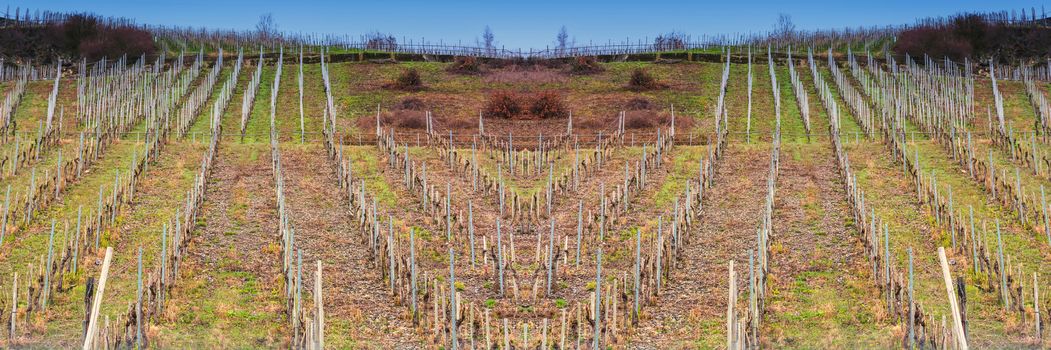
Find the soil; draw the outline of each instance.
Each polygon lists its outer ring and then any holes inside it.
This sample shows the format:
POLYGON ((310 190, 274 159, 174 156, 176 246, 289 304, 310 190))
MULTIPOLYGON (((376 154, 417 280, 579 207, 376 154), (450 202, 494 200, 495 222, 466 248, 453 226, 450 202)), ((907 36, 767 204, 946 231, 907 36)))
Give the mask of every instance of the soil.
MULTIPOLYGON (((272 172, 264 143, 247 147, 226 145, 220 147, 209 179, 205 202, 198 217, 204 224, 198 227, 191 242, 185 251, 186 256, 179 272, 179 280, 172 293, 174 299, 169 302, 166 317, 169 322, 191 320, 195 324, 209 325, 212 331, 225 331, 214 319, 202 318, 212 300, 190 298, 200 289, 235 288, 241 283, 257 281, 261 289, 256 297, 257 303, 253 307, 271 316, 256 322, 257 327, 275 329, 280 332, 253 341, 254 346, 282 346, 291 338, 284 331, 284 304, 274 297, 283 293, 279 251, 277 243, 278 222, 272 172), (229 274, 242 276, 235 281, 223 278, 229 274), (251 159, 253 153, 259 157, 251 159)), ((191 337, 163 335, 171 324, 162 326, 161 344, 176 344, 192 342, 191 337)))
MULTIPOLYGON (((337 184, 337 176, 332 166, 325 166, 329 161, 322 145, 312 144, 302 147, 283 147, 281 154, 286 186, 285 191, 287 204, 296 229, 296 246, 302 253, 304 290, 312 289, 316 268, 316 261, 322 261, 325 312, 329 330, 327 338, 334 340, 334 333, 348 332, 346 338, 356 341, 357 346, 400 348, 416 344, 414 330, 400 318, 403 308, 396 307, 381 276, 369 256, 370 248, 355 221, 351 220, 347 201, 337 184)), ((335 346, 342 346, 337 343, 329 343, 335 346)))
POLYGON ((871 282, 871 271, 860 240, 852 224, 852 215, 845 199, 845 192, 834 157, 826 142, 815 144, 790 146, 783 149, 775 203, 771 241, 776 248, 772 251, 768 279, 768 297, 762 342, 772 347, 795 346, 830 346, 856 335, 854 327, 863 327, 867 330, 878 330, 882 328, 874 314, 881 314, 879 292, 871 282), (825 343, 812 344, 807 342, 815 330, 821 330, 825 343))
POLYGON ((633 337, 636 343, 643 347, 669 348, 688 347, 703 334, 717 338, 719 334, 725 334, 728 262, 735 261, 738 278, 738 290, 748 290, 747 270, 748 252, 755 249, 756 233, 766 192, 766 179, 769 168, 770 150, 766 147, 746 147, 739 145, 732 145, 726 149, 716 171, 716 185, 704 195, 702 219, 685 238, 681 258, 672 270, 669 280, 656 305, 649 308, 650 317, 636 331, 633 337))

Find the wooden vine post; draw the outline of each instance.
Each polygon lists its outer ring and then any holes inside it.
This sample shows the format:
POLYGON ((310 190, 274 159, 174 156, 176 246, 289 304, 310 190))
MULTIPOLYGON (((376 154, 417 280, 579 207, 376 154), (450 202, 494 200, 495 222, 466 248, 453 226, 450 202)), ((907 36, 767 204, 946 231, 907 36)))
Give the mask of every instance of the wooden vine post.
POLYGON ((99 314, 109 270, 112 259, 113 251, 112 247, 107 247, 104 258, 99 281, 91 309, 89 325, 84 341, 82 350, 90 350, 95 346, 94 343, 98 330, 98 316, 99 314))
POLYGON ((945 253, 944 247, 938 247, 938 255, 947 292, 953 319, 953 336, 957 344, 958 349, 967 350, 968 346, 966 336, 963 327, 960 310, 958 303, 956 294, 952 280, 951 273, 945 253))

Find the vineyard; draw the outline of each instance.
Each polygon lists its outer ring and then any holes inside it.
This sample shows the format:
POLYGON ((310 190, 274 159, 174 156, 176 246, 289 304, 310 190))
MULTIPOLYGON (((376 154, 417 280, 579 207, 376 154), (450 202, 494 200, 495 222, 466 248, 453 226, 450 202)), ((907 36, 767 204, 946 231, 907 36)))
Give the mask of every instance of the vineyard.
MULTIPOLYGON (((15 348, 435 348, 452 349, 907 348, 1047 348, 1051 289, 1051 104, 1051 65, 896 55, 881 41, 848 44, 816 36, 751 45, 721 39, 683 47, 595 46, 528 57, 452 47, 356 49, 347 45, 205 45, 133 57, 41 63, 0 60, 0 326, 0 343, 15 348)), ((892 32, 872 31, 860 34, 883 38, 892 32)))

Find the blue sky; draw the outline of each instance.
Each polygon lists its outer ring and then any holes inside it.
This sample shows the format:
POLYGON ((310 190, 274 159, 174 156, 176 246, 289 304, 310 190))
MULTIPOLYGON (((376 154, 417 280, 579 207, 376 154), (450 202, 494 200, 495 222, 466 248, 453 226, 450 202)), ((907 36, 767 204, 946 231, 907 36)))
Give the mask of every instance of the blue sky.
POLYGON ((911 23, 918 18, 951 14, 963 11, 1007 10, 1034 7, 1040 13, 1041 2, 1004 0, 998 1, 886 0, 879 3, 843 0, 799 2, 759 0, 709 2, 652 0, 644 1, 555 1, 545 0, 523 1, 404 1, 380 0, 358 1, 219 1, 181 0, 155 1, 16 0, 8 2, 12 12, 17 7, 46 10, 87 11, 99 14, 133 18, 142 23, 241 29, 253 28, 261 13, 273 13, 280 30, 319 33, 359 34, 376 30, 415 40, 473 43, 487 24, 491 27, 499 44, 511 48, 542 48, 551 44, 560 27, 566 24, 569 34, 580 44, 647 38, 673 30, 694 35, 760 32, 771 29, 779 13, 789 13, 798 29, 836 28, 911 23))

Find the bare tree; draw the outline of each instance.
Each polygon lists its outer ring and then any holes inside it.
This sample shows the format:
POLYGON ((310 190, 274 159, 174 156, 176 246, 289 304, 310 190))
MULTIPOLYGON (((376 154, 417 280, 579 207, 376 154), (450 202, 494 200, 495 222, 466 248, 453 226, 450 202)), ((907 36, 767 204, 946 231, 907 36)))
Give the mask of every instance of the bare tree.
POLYGON ((556 47, 559 52, 564 52, 568 48, 569 44, 569 37, 566 26, 564 24, 560 30, 556 38, 556 47))
POLYGON ((264 41, 268 41, 274 39, 278 37, 278 31, 277 26, 274 20, 272 13, 267 13, 260 16, 259 21, 256 25, 256 30, 260 40, 264 41))
POLYGON ((395 51, 397 48, 397 39, 392 35, 380 33, 378 30, 365 35, 365 43, 367 49, 378 50, 395 51))
POLYGON ((492 53, 495 49, 495 37, 492 31, 488 25, 484 29, 482 36, 482 45, 486 50, 486 51, 492 53))
POLYGON ((788 41, 792 39, 796 30, 795 26, 790 15, 785 13, 780 13, 778 17, 778 21, 775 30, 775 34, 779 39, 788 41))
POLYGON ((658 35, 654 40, 654 49, 660 51, 677 50, 686 49, 686 38, 684 34, 673 31, 667 33, 658 35))

